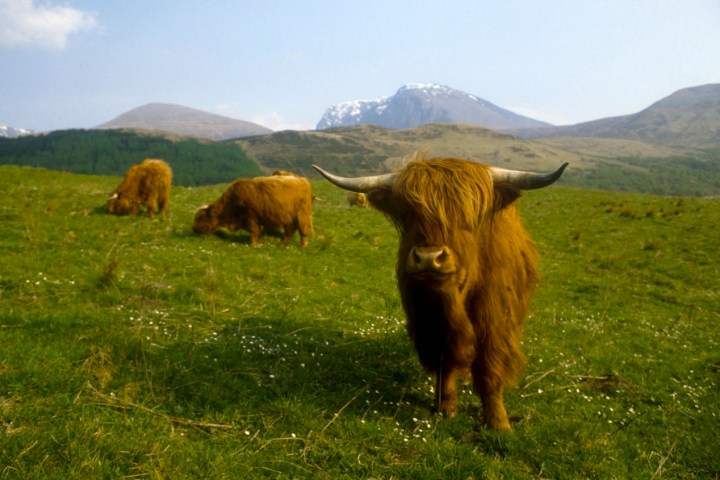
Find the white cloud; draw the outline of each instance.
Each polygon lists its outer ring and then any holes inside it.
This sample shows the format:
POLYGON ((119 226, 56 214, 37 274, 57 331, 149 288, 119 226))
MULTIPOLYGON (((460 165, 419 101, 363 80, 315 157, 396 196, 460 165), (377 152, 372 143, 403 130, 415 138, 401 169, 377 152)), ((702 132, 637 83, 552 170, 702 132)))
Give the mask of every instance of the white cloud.
POLYGON ((309 124, 290 120, 283 114, 276 112, 256 114, 251 114, 248 118, 231 105, 225 104, 219 104, 214 107, 214 113, 227 117, 255 123, 275 131, 290 130, 297 130, 302 131, 315 129, 315 124, 309 124))
POLYGON ((295 122, 291 121, 281 114, 276 112, 273 112, 268 114, 254 115, 249 121, 261 125, 274 131, 291 130, 298 130, 302 131, 307 130, 314 130, 316 125, 310 125, 299 122, 295 122))
POLYGON ((508 107, 502 107, 517 114, 522 115, 537 120, 543 121, 557 126, 562 125, 569 125, 579 122, 573 120, 568 116, 559 115, 520 106, 512 106, 508 107))
POLYGON ((231 105, 225 104, 219 104, 214 107, 214 114, 221 115, 226 117, 238 119, 237 112, 235 108, 231 105))
POLYGON ((35 5, 33 0, 0 0, 0 46, 35 46, 61 50, 65 48, 69 35, 86 30, 91 30, 97 26, 96 18, 97 14, 81 11, 68 6, 57 6, 47 3, 40 5, 35 5))

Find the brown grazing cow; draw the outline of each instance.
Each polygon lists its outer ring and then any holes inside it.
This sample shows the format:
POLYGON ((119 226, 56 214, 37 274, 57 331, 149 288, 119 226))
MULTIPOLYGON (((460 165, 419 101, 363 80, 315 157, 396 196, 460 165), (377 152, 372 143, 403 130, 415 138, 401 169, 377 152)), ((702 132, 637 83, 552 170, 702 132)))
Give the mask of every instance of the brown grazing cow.
POLYGON ((156 159, 145 159, 144 161, 129 168, 119 186, 113 191, 108 199, 107 206, 109 213, 119 215, 137 215, 140 206, 146 207, 152 219, 156 211, 163 214, 168 207, 172 180, 172 171, 168 164, 162 160, 156 159))
POLYGON ((366 194, 359 192, 347 192, 346 198, 349 206, 358 206, 368 208, 369 204, 366 194))
POLYGON ((422 365, 436 376, 435 406, 443 415, 452 416, 457 412, 456 384, 458 379, 471 380, 481 399, 483 417, 488 427, 499 430, 511 430, 503 400, 504 390, 513 384, 526 360, 520 349, 521 331, 532 293, 538 282, 537 250, 522 225, 515 202, 521 190, 547 187, 559 178, 567 163, 550 175, 507 170, 453 158, 422 159, 417 157, 398 172, 373 177, 341 178, 315 167, 332 183, 347 190, 367 193, 371 205, 385 213, 397 227, 400 237, 396 274, 409 334, 414 343, 422 365))
POLYGON ((294 173, 289 171, 283 170, 276 170, 271 174, 274 176, 299 176, 294 173))
POLYGON ((283 245, 289 243, 295 231, 299 230, 301 247, 307 246, 307 237, 312 234, 312 206, 313 200, 311 187, 307 179, 294 175, 267 176, 248 179, 237 179, 230 185, 218 200, 211 204, 202 207, 197 211, 192 228, 197 233, 209 234, 220 228, 226 228, 231 231, 242 229, 250 231, 250 245, 255 246, 258 242, 263 230, 284 227, 283 245))

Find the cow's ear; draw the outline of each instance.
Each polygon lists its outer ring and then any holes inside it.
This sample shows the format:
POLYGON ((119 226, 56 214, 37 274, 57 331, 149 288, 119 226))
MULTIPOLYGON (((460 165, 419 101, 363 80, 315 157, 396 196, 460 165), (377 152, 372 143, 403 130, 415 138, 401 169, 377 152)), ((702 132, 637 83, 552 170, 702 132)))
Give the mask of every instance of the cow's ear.
POLYGON ((494 207, 496 211, 502 210, 511 204, 521 196, 521 190, 517 187, 508 183, 498 183, 494 185, 494 192, 495 196, 494 201, 494 207))
POLYGON ((378 188, 366 193, 366 197, 369 203, 375 208, 383 212, 392 214, 396 202, 393 201, 392 192, 390 188, 378 188))

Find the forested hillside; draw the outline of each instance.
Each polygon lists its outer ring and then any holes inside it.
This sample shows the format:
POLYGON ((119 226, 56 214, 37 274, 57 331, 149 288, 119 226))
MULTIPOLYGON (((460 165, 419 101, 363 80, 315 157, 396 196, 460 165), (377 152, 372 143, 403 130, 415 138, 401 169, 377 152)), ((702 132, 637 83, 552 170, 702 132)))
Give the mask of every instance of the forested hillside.
POLYGON ((683 196, 720 196, 720 151, 703 156, 643 157, 619 157, 598 162, 594 168, 582 170, 570 170, 565 181, 568 185, 606 190, 647 193, 658 195, 683 196))
POLYGON ((146 158, 162 158, 170 164, 174 173, 173 184, 189 186, 227 182, 238 177, 250 177, 260 175, 261 171, 257 165, 247 157, 241 148, 232 143, 202 141, 188 138, 173 140, 159 136, 148 136, 126 131, 90 130, 54 131, 48 134, 10 139, 0 138, 0 164, 32 166, 77 173, 105 175, 123 175, 129 166, 146 158))

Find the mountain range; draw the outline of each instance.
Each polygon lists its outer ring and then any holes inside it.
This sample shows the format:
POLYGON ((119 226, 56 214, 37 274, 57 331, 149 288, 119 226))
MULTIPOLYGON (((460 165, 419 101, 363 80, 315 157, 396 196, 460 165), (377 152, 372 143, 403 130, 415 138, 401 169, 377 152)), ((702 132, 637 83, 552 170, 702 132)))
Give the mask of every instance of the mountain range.
MULTIPOLYGON (((531 122, 529 128, 521 126, 502 131, 462 122, 431 123, 409 128, 389 128, 370 123, 313 130, 272 132, 264 127, 176 105, 152 104, 133 110, 98 127, 102 129, 128 129, 132 132, 101 132, 107 136, 98 136, 99 130, 52 132, 63 151, 76 151, 76 145, 102 145, 104 158, 115 159, 127 154, 126 147, 107 148, 116 135, 131 134, 142 138, 161 137, 182 149, 194 150, 193 142, 217 146, 223 152, 217 158, 226 159, 237 150, 254 164, 258 173, 282 169, 317 178, 311 165, 315 163, 342 175, 363 175, 381 173, 397 168, 417 149, 428 149, 431 156, 456 156, 513 169, 552 170, 565 161, 572 165, 562 181, 569 184, 595 188, 639 191, 667 195, 720 195, 720 85, 713 84, 683 89, 659 100, 637 113, 568 126, 553 126, 531 122)), ((395 97, 415 98, 405 113, 393 101, 387 100, 385 110, 396 108, 398 118, 423 118, 429 121, 439 119, 431 114, 442 111, 437 105, 450 105, 446 98, 457 96, 459 104, 483 102, 475 97, 432 85, 401 87, 395 97)), ((39 136, 15 139, 0 138, 0 164, 47 165, 47 160, 61 170, 68 160, 39 136)), ((197 181, 197 170, 181 171, 180 162, 172 154, 168 157, 190 181, 197 181)), ((131 153, 139 158, 157 153, 140 150, 131 153)), ((203 168, 210 171, 218 170, 218 163, 204 163, 203 168)), ((500 115, 507 111, 485 104, 485 108, 500 115)), ((98 165, 93 162, 88 172, 97 171, 98 165)), ((96 163, 99 155, 88 154, 96 163)), ((108 173, 122 175, 122 169, 108 173)))
POLYGON ((94 128, 101 129, 153 130, 171 132, 175 134, 219 140, 224 140, 272 133, 272 130, 257 124, 210 113, 204 111, 177 105, 162 103, 152 103, 128 111, 109 121, 94 128))
MULTIPOLYGON (((345 122, 353 125, 302 131, 272 131, 259 125, 176 105, 152 104, 137 108, 101 125, 97 129, 127 129, 140 136, 160 136, 172 142, 198 139, 202 144, 225 139, 224 147, 239 146, 262 173, 282 169, 310 176, 317 176, 311 165, 317 163, 343 175, 363 175, 388 171, 401 165, 413 152, 424 148, 430 150, 430 155, 455 156, 510 168, 545 171, 567 160, 572 167, 564 179, 577 185, 667 194, 720 195, 720 84, 703 85, 680 90, 657 101, 637 113, 566 126, 554 126, 519 116, 474 96, 433 84, 411 84, 400 88, 393 97, 373 102, 353 102, 329 108, 318 127, 345 122), (373 116, 399 122, 430 123, 408 128, 391 128, 367 120, 373 116), (487 113, 484 122, 494 128, 473 124, 465 114, 470 111, 487 113)), ((2 139, 0 146, 11 152, 17 139, 2 139)), ((64 142, 78 141, 77 136, 67 135, 64 142)), ((19 130, 6 128, 0 131, 15 135, 19 130)), ((9 152, 0 162, 13 163, 9 152)), ((44 143, 40 141, 36 145, 41 151, 44 143)))
POLYGON ((705 85, 681 90, 661 99, 638 113, 570 126, 550 126, 508 129, 502 132, 464 123, 433 123, 405 129, 393 129, 371 124, 362 124, 309 131, 287 131, 235 140, 237 144, 264 170, 283 169, 314 177, 312 163, 324 166, 341 175, 365 175, 386 172, 398 167, 417 149, 428 149, 431 156, 456 156, 513 169, 548 171, 565 161, 572 165, 563 181, 579 186, 607 189, 638 191, 666 195, 719 195, 720 188, 720 85, 705 85))
POLYGON ((392 129, 401 129, 412 128, 432 123, 465 123, 495 130, 548 127, 550 124, 522 116, 497 106, 488 101, 470 94, 446 86, 435 84, 416 84, 403 85, 394 95, 373 100, 350 101, 334 105, 328 108, 316 127, 317 131, 338 127, 360 125, 374 125, 392 129))
MULTIPOLYGON (((597 140, 588 143, 597 145, 601 139, 640 142, 658 147, 686 150, 712 150, 720 148, 720 84, 711 84, 685 88, 657 101, 641 111, 633 114, 602 119, 566 126, 555 126, 510 112, 476 96, 438 84, 409 84, 400 88, 393 96, 375 100, 346 102, 329 107, 317 125, 318 131, 350 126, 373 125, 391 129, 408 129, 434 123, 459 123, 481 127, 527 139, 542 139, 555 145, 567 144, 577 147, 582 143, 581 138, 597 140)), ((131 110, 95 127, 99 129, 124 129, 219 140, 254 137, 273 134, 272 130, 260 125, 182 106, 163 103, 152 103, 131 110)), ((0 137, 10 138, 35 133, 25 129, 0 126, 0 137)))
MULTIPOLYGON (((599 146, 606 150, 636 150, 638 144, 679 151, 712 150, 720 148, 720 84, 710 84, 682 89, 659 100, 639 112, 628 115, 601 119, 567 126, 556 126, 516 114, 473 95, 438 84, 408 84, 400 88, 393 96, 375 100, 347 102, 329 107, 317 125, 317 132, 351 126, 372 125, 390 129, 410 129, 434 123, 460 123, 489 129, 527 139, 539 139, 559 147, 568 146, 582 150, 599 146), (619 144, 619 140, 634 142, 632 147, 619 144)), ((269 135, 273 138, 280 138, 269 129, 259 125, 176 105, 153 103, 129 111, 97 127, 173 132, 175 134, 221 140, 269 135)))

